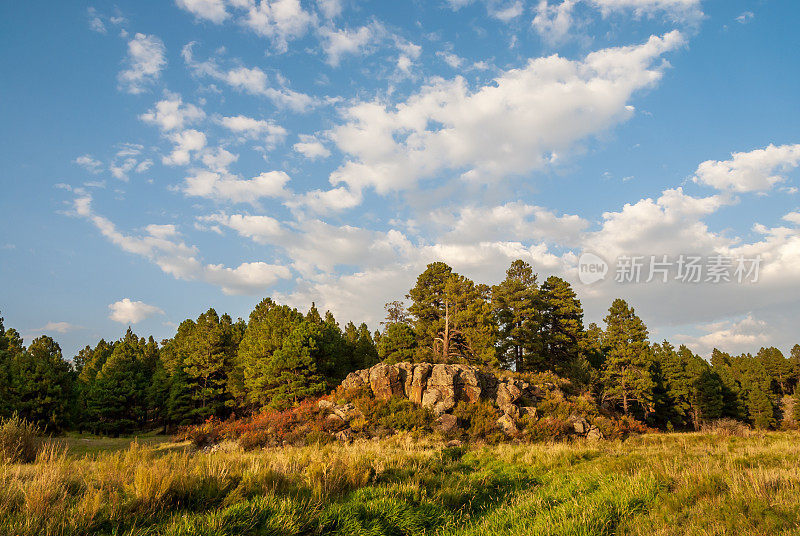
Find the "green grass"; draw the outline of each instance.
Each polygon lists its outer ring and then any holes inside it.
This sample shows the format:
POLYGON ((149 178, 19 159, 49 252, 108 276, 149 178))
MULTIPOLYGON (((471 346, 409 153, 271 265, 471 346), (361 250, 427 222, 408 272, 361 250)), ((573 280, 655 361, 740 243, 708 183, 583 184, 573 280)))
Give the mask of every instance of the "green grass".
POLYGON ((797 433, 773 433, 743 437, 702 434, 649 435, 618 442, 490 446, 447 449, 434 442, 413 442, 408 436, 344 445, 242 452, 231 445, 212 453, 192 452, 183 445, 170 445, 157 435, 145 441, 66 438, 67 451, 50 448, 32 465, 0 465, 0 534, 209 535, 481 535, 557 535, 800 534, 800 457, 797 433))
POLYGON ((70 433, 54 440, 65 448, 70 456, 81 457, 85 455, 94 455, 102 453, 114 452, 128 449, 134 441, 141 445, 159 448, 172 448, 176 446, 171 442, 171 436, 158 434, 154 432, 150 432, 129 436, 112 438, 86 434, 70 433))

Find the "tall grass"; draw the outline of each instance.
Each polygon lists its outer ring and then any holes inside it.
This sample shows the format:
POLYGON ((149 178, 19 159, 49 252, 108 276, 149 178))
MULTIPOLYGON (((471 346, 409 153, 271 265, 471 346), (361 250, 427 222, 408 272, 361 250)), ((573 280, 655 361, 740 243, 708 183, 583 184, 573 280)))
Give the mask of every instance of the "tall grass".
POLYGON ((774 433, 739 437, 721 433, 651 435, 620 441, 444 448, 440 445, 403 436, 354 444, 279 448, 248 453, 232 447, 206 453, 188 448, 156 448, 133 443, 128 450, 79 456, 52 445, 43 450, 33 464, 0 463, 0 535, 186 535, 299 534, 407 535, 416 534, 468 535, 753 534, 800 534, 800 477, 797 433, 774 433))

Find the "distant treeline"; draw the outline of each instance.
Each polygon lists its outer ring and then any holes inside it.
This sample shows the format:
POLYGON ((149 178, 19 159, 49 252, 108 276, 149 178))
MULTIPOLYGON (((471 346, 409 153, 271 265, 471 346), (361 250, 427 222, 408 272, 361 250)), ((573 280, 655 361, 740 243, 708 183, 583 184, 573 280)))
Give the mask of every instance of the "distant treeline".
POLYGON ((195 320, 184 320, 173 337, 160 343, 136 336, 130 328, 121 340, 84 347, 70 362, 64 359, 59 345, 49 336, 41 336, 25 347, 17 331, 0 323, 0 418, 15 413, 54 432, 72 429, 110 435, 157 428, 170 429, 215 417, 224 419, 270 408, 282 410, 335 388, 348 373, 383 361, 391 363, 405 361, 456 362, 526 372, 553 371, 594 397, 597 403, 663 429, 697 429, 703 422, 727 416, 762 428, 775 428, 782 419, 780 399, 789 393, 800 399, 800 345, 794 346, 788 359, 777 348, 763 348, 755 355, 732 356, 714 349, 710 363, 683 346, 676 348, 667 341, 650 345, 646 326, 623 299, 614 300, 605 319, 605 330, 594 324, 584 327, 582 305, 568 282, 553 276, 540 283, 531 266, 520 260, 513 262, 499 286, 478 285, 439 261, 428 266, 404 300, 386 304, 387 317, 377 332, 350 322, 342 328, 330 312, 322 316, 313 304, 306 314, 267 298, 257 305, 246 321, 210 309, 195 320))

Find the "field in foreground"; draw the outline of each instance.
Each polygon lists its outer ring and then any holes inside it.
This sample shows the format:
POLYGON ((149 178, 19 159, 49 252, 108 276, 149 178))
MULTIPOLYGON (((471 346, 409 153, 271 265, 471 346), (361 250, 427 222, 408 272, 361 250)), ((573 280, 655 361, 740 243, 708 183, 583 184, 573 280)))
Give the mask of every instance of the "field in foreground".
POLYGON ((133 444, 124 450, 98 451, 57 448, 47 449, 33 465, 0 465, 0 534, 263 535, 326 534, 379 535, 432 534, 452 535, 727 534, 800 534, 800 436, 796 433, 770 433, 740 438, 703 434, 653 434, 616 442, 522 445, 447 448, 400 437, 345 445, 275 449, 247 453, 227 448, 207 453, 165 443, 133 444))

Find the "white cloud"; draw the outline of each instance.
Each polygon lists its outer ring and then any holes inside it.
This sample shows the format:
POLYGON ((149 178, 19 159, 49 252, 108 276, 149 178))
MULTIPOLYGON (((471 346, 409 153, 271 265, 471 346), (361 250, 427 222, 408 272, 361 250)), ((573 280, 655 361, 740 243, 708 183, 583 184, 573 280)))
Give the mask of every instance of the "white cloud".
POLYGON ((157 102, 154 108, 139 116, 144 122, 156 125, 164 132, 175 130, 182 129, 187 125, 192 124, 201 120, 206 116, 203 110, 192 104, 183 104, 181 96, 179 95, 167 92, 166 98, 157 102))
POLYGON ((107 30, 103 21, 101 17, 97 11, 94 7, 89 7, 87 11, 89 18, 89 25, 91 30, 102 34, 106 34, 107 30))
POLYGON ((454 69, 460 68, 464 62, 464 59, 452 53, 443 51, 435 52, 437 56, 442 58, 444 62, 454 69))
POLYGON ((694 182, 705 184, 720 190, 729 190, 737 192, 748 192, 767 191, 777 184, 786 180, 786 174, 800 165, 800 144, 776 146, 771 144, 765 148, 746 152, 731 153, 731 160, 721 161, 708 160, 699 165, 693 178, 694 182))
POLYGON ((197 248, 184 243, 173 225, 151 225, 146 227, 143 234, 138 236, 126 234, 118 230, 114 223, 93 211, 91 195, 81 195, 74 200, 75 214, 90 221, 104 237, 124 251, 146 258, 158 266, 163 272, 181 280, 192 281, 201 281, 218 286, 227 294, 262 294, 279 280, 291 277, 291 272, 286 266, 259 261, 255 262, 245 262, 234 268, 227 267, 220 264, 205 264, 198 258, 199 254, 197 248))
POLYGON ((508 22, 522 15, 524 11, 524 5, 520 0, 516 0, 508 4, 499 6, 491 6, 489 11, 491 16, 504 22, 508 22))
POLYGON ((284 140, 287 134, 286 129, 277 124, 272 121, 264 120, 259 120, 242 115, 223 117, 220 120, 220 124, 230 131, 246 139, 263 139, 267 149, 271 149, 284 140))
POLYGON ((566 40, 570 35, 573 25, 573 11, 579 0, 565 0, 559 4, 550 5, 548 0, 540 0, 535 10, 536 14, 532 22, 533 29, 543 37, 546 41, 552 45, 558 44, 566 40))
POLYGON ((130 93, 137 94, 144 92, 147 86, 158 80, 161 72, 167 64, 165 47, 161 39, 153 35, 148 35, 137 33, 128 43, 127 69, 119 73, 118 80, 122 89, 130 93))
POLYGON ((173 150, 169 155, 162 157, 162 163, 169 166, 186 165, 191 161, 192 154, 201 151, 206 145, 206 137, 204 133, 193 129, 190 129, 170 134, 167 136, 174 144, 173 150))
POLYGON ((743 351, 753 352, 761 346, 769 344, 773 334, 771 329, 765 321, 756 319, 750 312, 743 318, 710 323, 699 326, 699 330, 707 332, 699 336, 681 336, 680 339, 701 355, 709 355, 715 347, 722 351, 735 353, 743 351))
POLYGON ((288 108, 297 112, 306 112, 318 104, 316 100, 308 95, 293 90, 281 85, 277 88, 270 85, 268 76, 264 71, 257 67, 250 68, 242 66, 235 67, 228 69, 221 68, 213 58, 200 63, 194 59, 192 49, 194 43, 189 43, 182 49, 182 55, 186 63, 192 70, 196 76, 207 76, 225 83, 237 90, 253 95, 267 97, 279 107, 288 108))
POLYGON ((237 214, 228 215, 224 213, 220 213, 198 218, 202 222, 218 224, 229 228, 235 231, 240 235, 261 244, 266 244, 275 243, 276 240, 286 236, 286 232, 278 220, 268 216, 249 215, 237 214))
POLYGON ((330 19, 334 18, 340 15, 343 9, 342 0, 317 0, 317 4, 318 8, 325 18, 330 19))
POLYGON ((149 159, 139 159, 144 148, 141 144, 127 143, 119 144, 119 149, 109 165, 109 170, 114 178, 127 182, 131 172, 142 173, 146 171, 151 167, 153 162, 149 159))
POLYGON ((165 314, 163 310, 158 307, 147 304, 141 301, 133 301, 127 297, 123 299, 113 303, 108 306, 110 313, 109 318, 114 321, 124 324, 135 324, 153 316, 165 314))
POLYGON ((181 8, 195 15, 198 19, 205 20, 218 24, 223 22, 230 16, 226 10, 224 0, 176 0, 176 5, 181 8))
POLYGON ((322 43, 322 47, 327 57, 327 62, 333 66, 338 66, 343 55, 362 55, 366 47, 377 39, 380 29, 374 25, 370 25, 354 29, 342 29, 336 30, 328 27, 324 27, 319 30, 322 43))
POLYGON ((331 153, 316 137, 302 134, 299 137, 300 142, 293 144, 293 149, 307 158, 313 160, 319 158, 327 158, 331 153))
POLYGON ((221 202, 244 203, 255 203, 260 199, 266 197, 286 197, 289 192, 284 188, 290 179, 286 173, 278 171, 264 172, 251 179, 245 179, 226 173, 202 170, 186 177, 183 192, 188 196, 194 196, 208 198, 221 202))
POLYGON ((603 17, 608 17, 614 14, 625 13, 630 13, 639 18, 644 16, 652 18, 660 15, 672 22, 693 25, 697 24, 704 16, 701 7, 701 0, 558 0, 551 3, 551 0, 539 0, 534 10, 536 14, 532 23, 533 29, 552 45, 560 44, 575 34, 575 27, 585 22, 581 19, 575 17, 575 7, 582 4, 600 11, 603 17))
POLYGON ((599 133, 631 117, 634 109, 627 102, 635 91, 654 85, 662 76, 664 66, 660 56, 684 43, 680 32, 671 32, 662 37, 653 36, 643 45, 606 49, 590 54, 582 61, 572 61, 556 56, 529 60, 525 68, 508 70, 488 85, 471 92, 462 76, 449 81, 437 79, 404 102, 391 108, 380 102, 361 102, 341 111, 347 122, 332 129, 329 137, 351 158, 330 175, 331 184, 347 183, 352 200, 366 187, 372 187, 380 194, 412 188, 421 179, 434 177, 444 171, 462 172, 468 180, 488 183, 548 166, 557 154, 568 152, 579 140, 599 133))
POLYGON ((632 11, 637 17, 662 14, 676 22, 696 22, 704 16, 701 7, 701 0, 588 0, 591 4, 600 9, 604 17, 614 12, 625 11, 632 11))
POLYGON ((314 21, 314 17, 308 12, 304 10, 299 0, 236 0, 233 4, 246 10, 246 15, 240 20, 244 25, 259 35, 269 38, 277 52, 285 52, 288 47, 288 42, 303 36, 314 21))
POLYGON ((73 162, 79 165, 88 171, 94 174, 97 174, 101 172, 103 168, 103 164, 98 160, 94 159, 91 155, 87 154, 76 158, 73 162))
POLYGON ((238 160, 238 155, 232 153, 221 147, 218 147, 214 149, 207 149, 202 153, 201 160, 205 166, 209 168, 210 170, 222 173, 226 173, 229 166, 233 163, 238 160))
POLYGON ((68 322, 54 322, 50 321, 45 326, 31 330, 31 332, 44 333, 55 332, 63 334, 74 331, 79 330, 86 329, 81 326, 75 325, 68 322))
POLYGON ((752 20, 753 20, 755 16, 753 12, 751 11, 746 11, 737 16, 735 20, 741 24, 746 24, 752 20))
POLYGON ((790 212, 783 216, 782 219, 796 225, 800 225, 800 212, 790 212))

